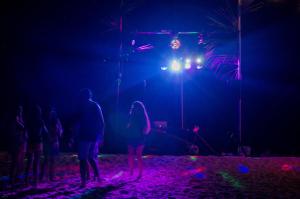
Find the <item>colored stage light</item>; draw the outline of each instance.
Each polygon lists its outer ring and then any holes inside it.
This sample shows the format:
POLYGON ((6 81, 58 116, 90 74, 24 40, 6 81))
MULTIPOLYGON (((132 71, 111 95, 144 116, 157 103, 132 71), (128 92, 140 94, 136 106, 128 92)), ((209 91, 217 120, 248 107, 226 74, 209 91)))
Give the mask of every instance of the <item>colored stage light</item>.
POLYGON ((191 68, 191 64, 189 63, 185 63, 185 69, 189 70, 191 68))
POLYGON ((133 39, 131 42, 131 44, 133 47, 136 43, 137 42, 133 39))
POLYGON ((168 69, 168 67, 162 66, 161 69, 162 70, 164 71, 168 69))
POLYGON ((187 70, 191 68, 191 60, 189 58, 185 60, 185 69, 187 69, 187 70))
POLYGON ((181 63, 177 60, 173 60, 171 66, 172 71, 177 72, 179 72, 181 69, 181 63))
POLYGON ((192 63, 186 62, 185 61, 184 68, 188 70, 191 69, 192 65, 190 64, 192 63))
POLYGON ((175 50, 179 49, 181 45, 180 41, 176 38, 172 40, 170 44, 171 48, 174 50, 175 50))
POLYGON ((196 59, 196 63, 198 64, 202 63, 202 59, 199 57, 197 58, 196 59))
POLYGON ((199 45, 204 44, 204 41, 203 36, 204 35, 200 34, 198 36, 198 43, 199 45))
POLYGON ((203 68, 203 66, 199 65, 198 65, 195 67, 199 70, 203 68))

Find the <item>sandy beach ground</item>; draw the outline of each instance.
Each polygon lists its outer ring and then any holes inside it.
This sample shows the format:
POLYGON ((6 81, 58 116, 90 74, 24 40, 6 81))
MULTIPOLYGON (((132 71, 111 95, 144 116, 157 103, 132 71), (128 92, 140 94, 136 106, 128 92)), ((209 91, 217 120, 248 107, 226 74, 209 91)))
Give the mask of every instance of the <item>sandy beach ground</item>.
POLYGON ((79 164, 76 154, 61 154, 58 162, 57 171, 58 182, 49 182, 45 181, 40 183, 37 188, 20 186, 17 190, 10 190, 8 184, 8 178, 9 156, 5 153, 0 153, 0 168, 1 182, 0 198, 294 198, 292 199, 300 198, 300 158, 296 157, 266 157, 262 158, 246 157, 228 157, 206 156, 157 156, 147 155, 143 156, 145 168, 143 177, 137 180, 137 171, 134 176, 129 176, 127 170, 127 159, 126 155, 99 155, 99 165, 103 182, 97 182, 89 181, 87 187, 83 189, 79 187, 80 183, 79 172, 79 164))

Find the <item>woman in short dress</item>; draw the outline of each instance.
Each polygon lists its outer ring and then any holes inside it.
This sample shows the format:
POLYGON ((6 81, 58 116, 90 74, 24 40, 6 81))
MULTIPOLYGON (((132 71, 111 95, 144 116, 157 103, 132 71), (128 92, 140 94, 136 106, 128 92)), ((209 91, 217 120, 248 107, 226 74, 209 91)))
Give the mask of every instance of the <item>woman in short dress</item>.
POLYGON ((134 154, 136 153, 137 158, 138 162, 139 175, 137 176, 140 178, 142 177, 143 169, 142 155, 144 147, 146 135, 150 133, 151 128, 150 121, 148 115, 148 114, 144 105, 141 101, 134 101, 131 106, 131 108, 129 114, 129 121, 127 125, 128 132, 127 134, 128 156, 128 161, 130 173, 130 175, 133 175, 134 165, 134 154))

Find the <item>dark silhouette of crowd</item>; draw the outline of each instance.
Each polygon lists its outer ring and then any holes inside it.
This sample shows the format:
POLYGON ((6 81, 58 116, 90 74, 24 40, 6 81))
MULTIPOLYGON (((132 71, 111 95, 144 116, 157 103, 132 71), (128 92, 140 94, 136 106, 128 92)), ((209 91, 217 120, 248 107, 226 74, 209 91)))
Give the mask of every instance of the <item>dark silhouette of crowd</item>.
MULTIPOLYGON (((25 115, 22 104, 18 106, 10 123, 10 131, 9 135, 11 160, 10 173, 10 184, 14 190, 16 184, 22 184, 26 186, 30 186, 37 187, 40 181, 57 181, 55 169, 60 150, 61 140, 64 130, 55 107, 51 107, 44 113, 39 105, 35 104, 29 108, 25 115), (19 177, 24 173, 24 178, 19 177), (27 161, 23 161, 26 157, 27 161)), ((81 182, 80 186, 84 188, 90 178, 89 168, 92 168, 94 175, 94 180, 100 182, 103 180, 100 176, 98 165, 98 155, 99 145, 104 144, 104 129, 105 123, 100 105, 92 99, 93 95, 90 89, 82 89, 80 92, 78 105, 74 114, 74 121, 72 125, 73 134, 70 140, 75 140, 77 147, 78 157, 79 161, 81 182)), ((134 155, 136 153, 138 161, 139 175, 141 179, 143 170, 142 155, 145 139, 151 128, 149 118, 145 107, 143 103, 139 101, 133 102, 129 113, 129 117, 127 127, 127 135, 129 174, 133 175, 134 155)))

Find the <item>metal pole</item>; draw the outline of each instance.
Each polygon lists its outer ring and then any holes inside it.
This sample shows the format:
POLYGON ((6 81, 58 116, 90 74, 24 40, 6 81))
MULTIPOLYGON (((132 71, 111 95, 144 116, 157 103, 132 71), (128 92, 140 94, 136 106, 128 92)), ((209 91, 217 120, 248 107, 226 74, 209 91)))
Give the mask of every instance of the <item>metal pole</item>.
POLYGON ((118 69, 117 86, 117 98, 116 102, 117 110, 118 111, 119 102, 120 92, 120 87, 122 76, 122 63, 123 65, 122 61, 123 45, 122 37, 123 29, 123 18, 121 14, 119 24, 120 28, 119 26, 120 30, 119 28, 120 34, 120 38, 119 55, 118 69))
POLYGON ((119 27, 119 35, 120 39, 119 52, 118 69, 117 80, 116 103, 116 126, 119 131, 119 110, 120 92, 120 88, 122 80, 122 76, 123 60, 123 23, 123 4, 124 4, 123 0, 121 0, 120 5, 120 10, 119 27))
POLYGON ((183 94, 184 96, 183 85, 183 74, 181 74, 180 81, 180 93, 181 97, 180 95, 181 100, 180 98, 181 108, 181 128, 184 129, 184 98, 183 94))
POLYGON ((117 84, 117 95, 116 106, 117 112, 118 112, 120 97, 120 89, 122 78, 122 73, 123 57, 123 7, 124 3, 123 0, 121 0, 120 5, 120 12, 119 27, 120 38, 119 53, 118 73, 117 84))
POLYGON ((242 72, 241 68, 242 56, 242 44, 241 25, 241 14, 242 0, 238 0, 238 72, 239 90, 239 116, 238 120, 239 140, 239 146, 243 145, 242 144, 242 72))

